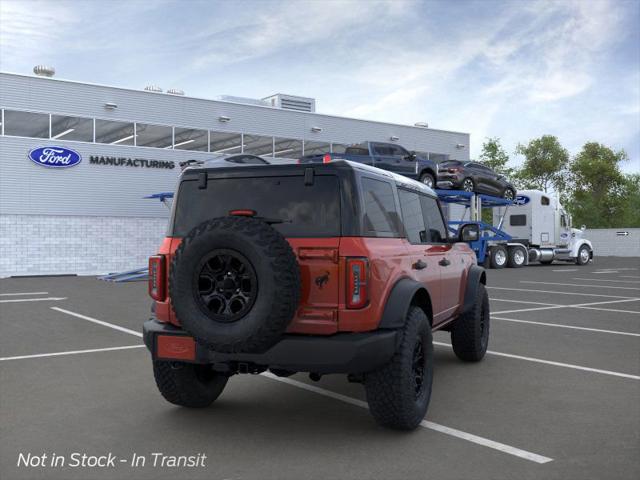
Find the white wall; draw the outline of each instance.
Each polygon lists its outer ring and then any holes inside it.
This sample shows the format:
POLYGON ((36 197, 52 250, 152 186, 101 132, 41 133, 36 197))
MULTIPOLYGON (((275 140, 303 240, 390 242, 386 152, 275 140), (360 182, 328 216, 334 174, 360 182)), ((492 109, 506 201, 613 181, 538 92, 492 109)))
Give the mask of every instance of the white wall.
POLYGON ((640 257, 640 228, 618 228, 614 229, 587 229, 585 233, 584 237, 592 242, 594 250, 594 257, 603 256, 640 257), (618 235, 618 232, 628 232, 628 235, 618 235))
POLYGON ((0 215, 0 277, 19 275, 73 274, 86 275, 102 274, 130 270, 147 266, 149 256, 156 253, 167 230, 167 218, 74 216, 24 215, 0 215))

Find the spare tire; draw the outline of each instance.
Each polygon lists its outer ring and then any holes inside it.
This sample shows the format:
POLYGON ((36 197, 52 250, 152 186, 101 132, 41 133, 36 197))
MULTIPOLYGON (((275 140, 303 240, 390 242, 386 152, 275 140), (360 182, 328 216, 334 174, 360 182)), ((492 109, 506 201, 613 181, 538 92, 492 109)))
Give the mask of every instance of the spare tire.
POLYGON ((216 218, 202 223, 189 232, 175 252, 171 266, 169 280, 169 293, 173 308, 183 328, 201 344, 215 351, 228 353, 239 352, 259 353, 266 350, 278 341, 292 319, 299 304, 301 288, 300 271, 294 252, 284 237, 267 223, 258 219, 240 216, 216 218))

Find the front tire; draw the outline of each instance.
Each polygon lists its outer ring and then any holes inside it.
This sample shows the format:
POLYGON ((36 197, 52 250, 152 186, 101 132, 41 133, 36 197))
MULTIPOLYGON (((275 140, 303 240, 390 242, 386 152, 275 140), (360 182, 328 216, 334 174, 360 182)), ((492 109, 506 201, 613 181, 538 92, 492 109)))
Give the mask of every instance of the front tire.
POLYGON ((576 264, 582 266, 588 264, 591 256, 590 251, 590 250, 587 245, 582 245, 579 249, 578 254, 576 258, 576 264))
POLYGON ((463 191, 470 192, 474 192, 475 190, 475 184, 472 178, 465 178, 463 181, 461 186, 463 191))
POLYGON ((169 402, 176 405, 191 408, 204 408, 210 406, 221 394, 227 383, 228 377, 212 370, 210 365, 188 364, 190 363, 153 360, 154 377, 158 388, 163 397, 169 402))
POLYGON ((469 362, 476 362, 482 360, 486 353, 488 345, 490 322, 490 315, 489 298, 484 284, 479 284, 473 306, 470 310, 459 317, 454 323, 451 330, 451 341, 454 352, 459 359, 469 362))
POLYGON ((430 401, 433 376, 433 348, 431 327, 424 311, 416 306, 411 306, 407 315, 405 325, 401 332, 401 343, 390 362, 379 370, 366 374, 364 383, 370 411, 377 423, 385 427, 401 430, 414 430, 424 418, 430 401))
POLYGON ((434 188, 435 186, 435 180, 433 175, 429 173, 423 173, 420 177, 420 182, 424 184, 430 188, 434 188))
POLYGON ((510 188, 506 188, 504 192, 503 193, 503 197, 505 200, 509 200, 513 201, 515 198, 515 192, 514 190, 510 188))

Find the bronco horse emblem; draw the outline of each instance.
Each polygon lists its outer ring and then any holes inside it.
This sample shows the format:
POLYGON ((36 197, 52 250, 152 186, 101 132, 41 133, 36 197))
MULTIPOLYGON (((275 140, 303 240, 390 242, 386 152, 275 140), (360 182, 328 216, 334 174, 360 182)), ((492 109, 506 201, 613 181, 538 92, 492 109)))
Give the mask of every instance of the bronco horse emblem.
POLYGON ((329 279, 329 273, 327 270, 324 275, 316 277, 315 282, 319 289, 322 289, 325 284, 328 283, 329 279))

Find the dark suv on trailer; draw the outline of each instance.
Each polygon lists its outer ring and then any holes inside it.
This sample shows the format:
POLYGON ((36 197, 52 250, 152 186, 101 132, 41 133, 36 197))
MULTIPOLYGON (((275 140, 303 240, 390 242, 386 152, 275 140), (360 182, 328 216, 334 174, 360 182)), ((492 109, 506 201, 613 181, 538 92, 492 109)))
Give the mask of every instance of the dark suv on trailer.
POLYGON ((327 373, 345 373, 353 381, 364 383, 371 412, 380 424, 399 429, 414 429, 423 419, 429 403, 433 372, 432 330, 450 330, 453 349, 458 357, 469 362, 482 359, 487 348, 489 329, 489 307, 484 270, 476 265, 476 256, 464 241, 478 238, 477 225, 462 226, 458 239, 450 239, 435 192, 417 181, 375 168, 342 160, 325 164, 218 167, 196 166, 185 169, 180 179, 168 232, 157 255, 150 258, 149 291, 154 301, 154 317, 144 324, 144 340, 152 355, 155 379, 160 392, 169 402, 188 407, 207 407, 219 396, 232 374, 270 372, 280 377, 308 371, 314 380, 327 373))
POLYGON ((438 180, 437 184, 439 188, 446 188, 487 194, 502 197, 509 200, 514 200, 516 196, 516 189, 504 176, 496 172, 490 168, 477 162, 466 162, 455 160, 450 160, 439 163, 438 180))

